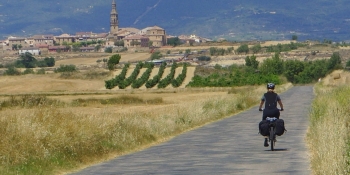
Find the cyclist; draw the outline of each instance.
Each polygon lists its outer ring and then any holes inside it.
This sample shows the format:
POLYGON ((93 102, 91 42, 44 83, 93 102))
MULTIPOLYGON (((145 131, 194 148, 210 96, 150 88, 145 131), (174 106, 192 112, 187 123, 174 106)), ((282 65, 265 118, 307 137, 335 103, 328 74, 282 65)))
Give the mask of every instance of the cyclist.
MULTIPOLYGON (((264 111, 263 112, 262 120, 266 120, 267 117, 274 117, 279 118, 280 116, 280 111, 281 111, 285 110, 283 108, 283 104, 280 97, 277 93, 274 92, 275 86, 275 84, 273 83, 268 83, 267 86, 267 92, 262 96, 259 108, 259 111, 264 111), (264 110, 262 110, 262 107, 265 102, 265 106, 264 110), (277 103, 279 104, 280 108, 280 110, 277 107, 277 103)), ((265 137, 264 144, 265 148, 269 146, 267 137, 265 137)))

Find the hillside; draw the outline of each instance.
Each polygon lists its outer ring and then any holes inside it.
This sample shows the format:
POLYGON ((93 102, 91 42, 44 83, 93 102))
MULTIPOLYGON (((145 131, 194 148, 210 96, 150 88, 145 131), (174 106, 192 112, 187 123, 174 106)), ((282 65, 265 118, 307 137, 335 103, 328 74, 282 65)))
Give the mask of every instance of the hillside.
MULTIPOLYGON (((155 25, 163 27, 169 35, 193 34, 214 39, 222 37, 232 40, 275 40, 290 39, 292 35, 296 35, 302 40, 310 39, 317 40, 328 39, 342 41, 350 39, 347 29, 350 25, 350 21, 348 9, 350 5, 346 0, 330 1, 332 0, 286 1, 271 0, 267 4, 265 1, 241 0, 222 0, 218 1, 206 0, 197 0, 191 1, 179 0, 175 1, 169 0, 145 0, 139 1, 117 0, 117 5, 121 27, 131 27, 142 28, 155 25)), ((109 32, 109 15, 111 8, 111 0, 105 1, 81 0, 70 1, 66 0, 56 1, 33 0, 29 1, 19 0, 15 1, 0 1, 0 36, 4 37, 10 35, 24 35, 28 36, 41 33, 50 34, 72 33, 82 31, 109 32)))

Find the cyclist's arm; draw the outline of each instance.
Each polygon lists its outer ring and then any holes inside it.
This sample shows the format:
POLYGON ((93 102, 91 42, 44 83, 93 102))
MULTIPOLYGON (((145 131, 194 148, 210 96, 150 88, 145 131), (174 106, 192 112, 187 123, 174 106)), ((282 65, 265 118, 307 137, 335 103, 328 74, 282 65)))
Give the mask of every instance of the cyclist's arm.
POLYGON ((281 109, 285 109, 283 107, 283 104, 281 100, 278 100, 278 103, 281 109))
POLYGON ((259 109, 262 109, 262 107, 264 103, 264 101, 262 99, 260 103, 259 109))

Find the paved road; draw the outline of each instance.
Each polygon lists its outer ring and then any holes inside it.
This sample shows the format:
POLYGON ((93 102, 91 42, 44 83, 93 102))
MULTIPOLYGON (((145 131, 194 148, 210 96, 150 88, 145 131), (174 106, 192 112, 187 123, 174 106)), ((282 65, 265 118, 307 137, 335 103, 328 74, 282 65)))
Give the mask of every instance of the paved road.
POLYGON ((118 174, 129 175, 197 175, 195 174, 208 175, 237 174, 241 175, 276 174, 288 174, 309 175, 310 173, 307 149, 304 141, 308 124, 307 116, 313 96, 313 90, 312 86, 297 86, 282 94, 281 97, 285 107, 285 111, 280 116, 285 120, 287 132, 282 136, 277 138, 276 147, 277 151, 269 151, 269 148, 263 147, 263 137, 258 134, 258 123, 261 119, 261 113, 259 113, 256 107, 231 117, 183 134, 167 142, 133 154, 123 156, 113 160, 93 166, 83 170, 75 175, 114 175, 118 174))

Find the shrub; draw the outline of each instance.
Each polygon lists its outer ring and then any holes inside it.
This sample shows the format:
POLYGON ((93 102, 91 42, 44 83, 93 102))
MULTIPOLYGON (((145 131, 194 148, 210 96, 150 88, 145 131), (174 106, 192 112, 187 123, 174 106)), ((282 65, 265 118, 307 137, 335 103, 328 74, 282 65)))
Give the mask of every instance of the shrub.
POLYGON ((38 74, 45 74, 45 72, 46 74, 45 69, 42 68, 38 70, 37 73, 38 74))
POLYGON ((150 58, 151 60, 160 59, 162 56, 162 54, 158 51, 154 52, 153 52, 150 58))
POLYGON ((22 73, 25 74, 34 74, 34 70, 29 68, 28 68, 22 73))
POLYGON ((55 69, 54 71, 55 73, 64 72, 76 72, 77 70, 75 65, 60 65, 60 67, 55 69))
POLYGON ((112 47, 107 47, 106 49, 105 47, 105 52, 108 53, 112 53, 113 51, 112 47))
POLYGON ((11 75, 9 76, 17 75, 21 75, 21 72, 17 69, 14 67, 10 67, 3 73, 6 75, 11 75))
POLYGON ((46 62, 47 67, 51 67, 55 66, 55 59, 52 57, 47 57, 45 58, 44 59, 45 64, 46 62))
POLYGON ((199 61, 210 61, 211 59, 211 57, 207 56, 201 56, 197 58, 199 61))

